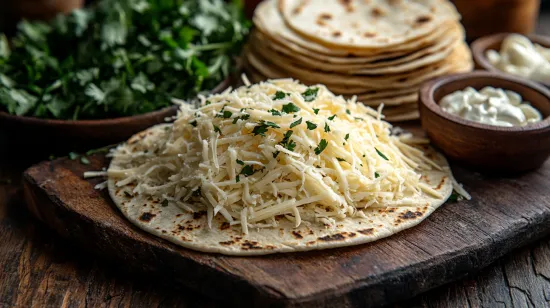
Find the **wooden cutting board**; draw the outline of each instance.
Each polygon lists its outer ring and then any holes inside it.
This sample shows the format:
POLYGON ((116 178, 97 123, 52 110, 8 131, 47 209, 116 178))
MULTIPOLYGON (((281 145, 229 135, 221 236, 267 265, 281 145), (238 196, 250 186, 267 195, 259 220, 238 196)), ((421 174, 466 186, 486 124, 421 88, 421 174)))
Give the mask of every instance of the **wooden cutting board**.
POLYGON ((101 179, 83 180, 83 171, 98 170, 108 165, 104 157, 92 157, 90 166, 66 159, 44 162, 28 169, 24 175, 24 191, 28 206, 36 216, 65 237, 91 252, 117 262, 131 273, 138 273, 150 279, 162 279, 172 281, 175 286, 185 286, 219 299, 228 304, 243 304, 247 306, 337 306, 344 305, 371 306, 387 304, 402 300, 461 277, 488 264, 513 249, 550 233, 550 160, 539 170, 524 175, 507 178, 490 177, 455 167, 455 176, 472 195, 473 200, 445 204, 418 226, 374 243, 341 249, 254 257, 232 257, 194 252, 149 235, 124 220, 105 193, 93 189, 101 179))

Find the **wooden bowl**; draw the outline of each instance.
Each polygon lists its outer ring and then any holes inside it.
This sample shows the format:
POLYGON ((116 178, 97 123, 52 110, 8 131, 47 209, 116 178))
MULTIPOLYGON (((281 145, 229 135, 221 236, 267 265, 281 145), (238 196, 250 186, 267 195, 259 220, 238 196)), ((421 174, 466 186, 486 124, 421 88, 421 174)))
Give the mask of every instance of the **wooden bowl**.
POLYGON ((550 91, 537 83, 503 74, 483 71, 446 76, 436 79, 425 84, 420 88, 419 103, 421 124, 434 145, 443 151, 449 158, 480 170, 501 173, 516 173, 534 169, 542 165, 548 157, 550 153, 550 91), (528 101, 543 114, 544 120, 540 122, 521 127, 500 127, 469 121, 443 111, 439 105, 440 100, 447 94, 470 87, 479 90, 486 86, 490 86, 510 90, 522 95, 523 100, 528 101))
MULTIPOLYGON (((501 46, 504 39, 512 33, 500 33, 492 35, 483 37, 478 39, 471 44, 471 48, 474 61, 475 61, 476 69, 480 69, 489 71, 506 73, 501 71, 492 65, 488 60, 485 53, 489 50, 493 50, 500 51, 501 46)), ((536 35, 526 35, 531 41, 547 48, 550 48, 550 37, 546 36, 536 35)), ((550 87, 550 84, 546 84, 542 83, 547 87, 550 87)))
MULTIPOLYGON (((0 132, 7 140, 3 146, 9 146, 12 153, 18 156, 24 154, 29 157, 55 155, 66 155, 71 151, 84 151, 124 141, 136 133, 154 125, 165 122, 165 118, 175 115, 178 107, 174 105, 160 110, 140 115, 108 119, 92 120, 67 120, 45 119, 11 115, 5 112, 0 111, 0 132)), ((218 93, 229 87, 233 83, 233 78, 227 78, 212 90, 211 93, 218 93)))

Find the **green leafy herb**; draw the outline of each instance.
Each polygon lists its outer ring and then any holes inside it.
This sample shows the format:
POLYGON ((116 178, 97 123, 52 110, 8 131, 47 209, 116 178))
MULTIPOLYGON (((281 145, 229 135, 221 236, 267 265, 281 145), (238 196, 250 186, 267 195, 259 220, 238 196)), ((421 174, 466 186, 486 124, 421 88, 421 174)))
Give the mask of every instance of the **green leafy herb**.
POLYGON ((207 106, 211 104, 211 101, 207 100, 205 102, 205 106, 207 106))
POLYGON ((189 123, 194 127, 198 126, 197 125, 197 121, 195 120, 194 120, 191 122, 189 123))
POLYGON ((320 109, 314 108, 313 109, 314 114, 316 114, 317 115, 320 109))
POLYGON ((374 173, 375 177, 375 178, 379 178, 380 176, 378 172, 376 172, 374 173))
POLYGON ((346 162, 346 160, 342 158, 338 157, 336 159, 340 162, 346 162))
POLYGON ((307 129, 310 130, 315 130, 313 129, 317 128, 317 124, 313 123, 309 121, 306 121, 307 129))
POLYGON ((292 128, 302 123, 302 118, 299 118, 301 119, 294 121, 296 122, 292 122, 290 125, 290 128, 292 128))
POLYGON ((292 137, 293 132, 294 131, 290 130, 286 132, 282 141, 281 140, 281 145, 286 149, 293 151, 296 145, 296 144, 294 141, 290 140, 291 135, 292 137))
POLYGON ((350 133, 346 134, 344 139, 346 142, 349 138, 349 134, 350 133))
POLYGON ((236 160, 237 164, 242 165, 244 165, 244 162, 241 160, 238 159, 236 160))
POLYGON ((283 114, 280 111, 273 109, 267 111, 269 112, 274 116, 280 116, 283 114))
POLYGON ((285 98, 287 95, 287 93, 281 91, 277 91, 275 94, 273 99, 275 100, 279 100, 285 98))
POLYGON ((324 131, 326 132, 330 132, 331 130, 328 124, 328 123, 325 122, 324 131))
POLYGON ((325 139, 321 139, 320 143, 318 145, 314 150, 315 154, 318 155, 322 153, 326 147, 327 147, 328 143, 325 139))
POLYGON ((283 105, 282 110, 283 112, 288 113, 292 113, 300 111, 300 108, 296 106, 296 105, 292 103, 288 103, 288 104, 283 105))
POLYGON ((457 202, 459 197, 459 194, 455 192, 454 190, 450 196, 447 201, 450 202, 457 202))
POLYGON ((327 118, 332 121, 333 119, 334 121, 334 118, 338 115, 335 114, 329 117, 327 118))
POLYGON ((302 92, 302 96, 306 102, 310 102, 316 99, 319 89, 320 88, 308 88, 303 94, 302 92))
POLYGON ((218 118, 222 118, 226 119, 231 118, 232 114, 232 112, 228 111, 222 109, 216 116, 218 118))
POLYGON ((237 183, 240 182, 240 177, 238 174, 236 177, 236 181, 237 183))
POLYGON ((85 165, 91 164, 90 163, 90 161, 85 156, 81 156, 80 158, 80 162, 85 165))
POLYGON ((265 133, 266 133, 269 127, 276 128, 281 128, 277 124, 269 121, 264 121, 262 120, 259 125, 255 126, 252 132, 253 132, 254 135, 260 135, 265 137, 265 133))
POLYGON ((214 130, 214 131, 220 134, 221 134, 221 130, 218 126, 214 125, 213 124, 214 130))
POLYGON ((197 0, 182 1, 144 0, 102 0, 92 5, 65 15, 59 15, 50 22, 34 21, 21 21, 9 47, 6 37, 0 33, 0 110, 16 115, 73 120, 111 118, 141 114, 170 106, 172 97, 184 99, 213 88, 229 76, 232 65, 232 58, 240 53, 240 48, 246 37, 250 24, 244 17, 242 8, 237 1, 197 0))
POLYGON ((74 152, 70 152, 69 155, 68 155, 71 160, 76 160, 79 156, 78 154, 74 152))
POLYGON ((253 175, 255 172, 252 165, 247 165, 243 167, 240 173, 241 174, 246 176, 247 177, 253 175))
POLYGON ((346 112, 349 116, 351 113, 349 109, 346 109, 346 112))
POLYGON ((161 204, 162 207, 167 207, 169 205, 169 201, 166 199, 164 199, 161 204))
POLYGON ((247 120, 251 117, 250 116, 249 114, 244 114, 238 117, 233 118, 232 124, 236 124, 238 120, 247 120))
POLYGON ((375 147, 375 149, 378 155, 387 161, 389 161, 389 159, 380 151, 375 147))

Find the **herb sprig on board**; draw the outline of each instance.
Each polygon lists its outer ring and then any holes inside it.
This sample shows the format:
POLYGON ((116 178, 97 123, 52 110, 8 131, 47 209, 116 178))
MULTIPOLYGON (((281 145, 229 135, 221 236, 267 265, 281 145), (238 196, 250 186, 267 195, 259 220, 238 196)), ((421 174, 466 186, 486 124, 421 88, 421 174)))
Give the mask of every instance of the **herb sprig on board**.
POLYGON ((0 110, 5 110, 12 114, 45 118, 70 119, 92 119, 136 115, 160 109, 169 105, 171 97, 182 98, 190 97, 201 91, 213 88, 229 75, 233 55, 237 55, 250 26, 242 14, 242 7, 236 2, 229 4, 219 0, 100 0, 95 6, 57 17, 49 23, 23 21, 18 26, 18 30, 9 47, 6 37, 0 33, 0 110))

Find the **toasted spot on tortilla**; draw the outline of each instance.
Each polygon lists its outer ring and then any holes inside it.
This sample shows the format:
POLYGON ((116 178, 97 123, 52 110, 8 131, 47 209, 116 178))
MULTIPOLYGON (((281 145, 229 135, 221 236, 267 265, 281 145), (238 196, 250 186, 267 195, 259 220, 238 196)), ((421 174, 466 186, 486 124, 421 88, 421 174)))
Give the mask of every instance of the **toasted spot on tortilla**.
POLYGON ((218 243, 225 246, 227 246, 235 244, 235 242, 231 240, 229 241, 223 241, 218 243))
POLYGON ((225 230, 230 228, 230 224, 227 222, 223 222, 220 226, 220 230, 225 230))
POLYGON ((143 213, 139 218, 139 220, 144 221, 142 222, 147 222, 152 221, 150 220, 156 216, 157 215, 147 212, 143 213))
POLYGON ((338 234, 328 235, 323 237, 319 237, 318 240, 323 241, 340 241, 346 239, 344 238, 346 237, 339 233, 336 233, 338 234))
POLYGON ((417 217, 421 217, 423 214, 422 212, 416 211, 418 212, 406 211, 408 212, 401 213, 399 216, 399 218, 404 219, 413 219, 417 217))
POLYGON ((245 250, 250 249, 262 249, 262 246, 258 245, 258 242, 254 241, 250 241, 246 240, 243 244, 242 242, 241 248, 245 250))
POLYGON ((193 219, 199 219, 205 215, 206 215, 206 211, 201 211, 193 213, 193 219))
POLYGON ((292 231, 292 235, 297 239, 302 239, 303 237, 299 231, 292 231))
POLYGON ((415 21, 417 25, 419 24, 423 24, 428 22, 432 20, 433 19, 429 16, 419 16, 415 21))
POLYGON ((372 235, 374 233, 374 229, 372 228, 367 228, 369 229, 364 229, 356 231, 364 235, 372 235))

